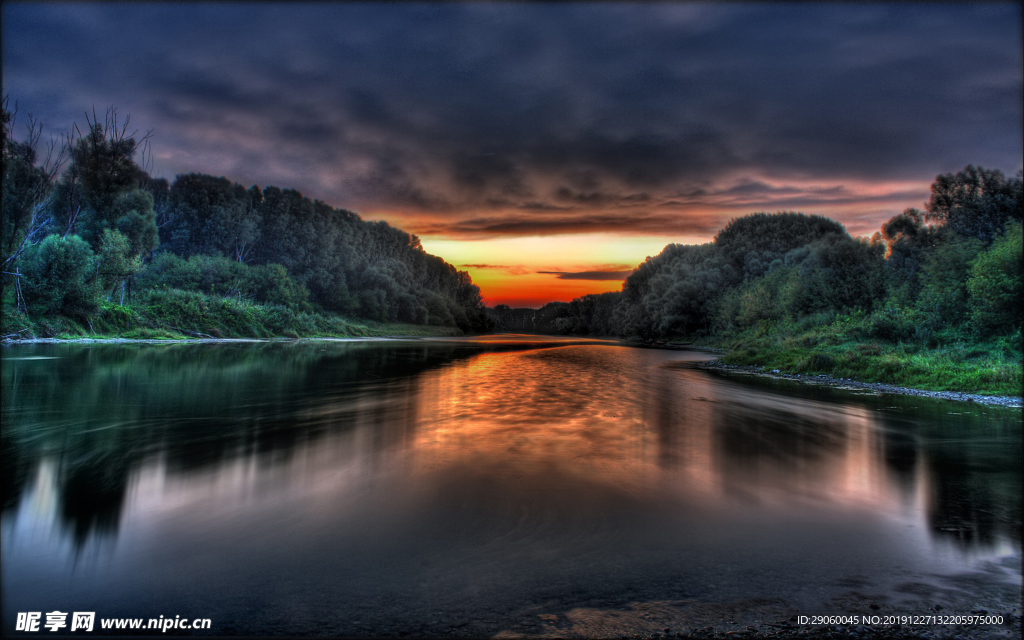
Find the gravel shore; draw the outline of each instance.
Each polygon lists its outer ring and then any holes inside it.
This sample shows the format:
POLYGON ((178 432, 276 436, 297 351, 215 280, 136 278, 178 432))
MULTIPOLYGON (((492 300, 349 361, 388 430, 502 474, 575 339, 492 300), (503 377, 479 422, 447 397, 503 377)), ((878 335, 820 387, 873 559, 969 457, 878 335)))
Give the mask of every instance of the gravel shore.
POLYGON ((929 391, 879 383, 862 382, 849 379, 835 378, 824 375, 807 375, 782 373, 778 370, 770 370, 765 367, 725 364, 720 360, 696 364, 698 369, 725 371, 734 373, 790 380, 805 383, 846 389, 865 390, 881 393, 926 397, 1009 407, 1024 407, 1024 398, 1017 396, 994 396, 948 391, 929 391))

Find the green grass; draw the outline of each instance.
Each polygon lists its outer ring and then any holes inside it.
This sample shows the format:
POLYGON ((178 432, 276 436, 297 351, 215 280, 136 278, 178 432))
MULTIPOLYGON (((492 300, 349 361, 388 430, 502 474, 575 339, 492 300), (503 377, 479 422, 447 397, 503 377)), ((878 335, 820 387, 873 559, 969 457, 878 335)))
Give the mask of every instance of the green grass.
POLYGON ((827 325, 796 331, 763 327, 746 331, 717 343, 728 350, 722 361, 728 364, 760 366, 792 374, 819 374, 935 391, 957 391, 990 395, 1022 395, 1022 367, 1019 336, 982 341, 974 341, 961 337, 931 347, 915 342, 893 342, 863 337, 855 324, 841 318, 827 325))
POLYGON ((448 327, 402 323, 387 323, 365 320, 361 320, 361 326, 368 336, 411 337, 452 337, 464 335, 462 331, 455 327, 448 327))
POLYGON ((195 292, 170 289, 151 291, 141 294, 128 306, 105 301, 96 316, 86 319, 75 319, 59 316, 29 317, 4 300, 2 335, 11 336, 68 339, 84 338, 167 339, 205 338, 298 338, 333 337, 406 336, 441 336, 462 335, 457 328, 360 321, 353 321, 334 314, 296 311, 281 305, 259 304, 195 292))

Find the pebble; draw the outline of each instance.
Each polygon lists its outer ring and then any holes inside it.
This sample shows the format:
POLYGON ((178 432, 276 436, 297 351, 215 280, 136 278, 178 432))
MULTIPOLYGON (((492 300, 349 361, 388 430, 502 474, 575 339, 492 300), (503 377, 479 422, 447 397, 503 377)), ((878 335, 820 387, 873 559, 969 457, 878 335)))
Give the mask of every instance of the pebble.
MULTIPOLYGON (((1010 407, 1024 407, 1024 399, 1016 396, 991 396, 950 391, 929 391, 879 383, 860 382, 844 378, 834 378, 825 375, 806 376, 814 379, 813 383, 829 386, 839 385, 886 393, 923 397, 1010 407)), ((763 372, 764 367, 723 364, 720 360, 698 364, 698 368, 741 372, 793 380, 802 379, 801 375, 780 373, 775 369, 770 375, 763 372)))

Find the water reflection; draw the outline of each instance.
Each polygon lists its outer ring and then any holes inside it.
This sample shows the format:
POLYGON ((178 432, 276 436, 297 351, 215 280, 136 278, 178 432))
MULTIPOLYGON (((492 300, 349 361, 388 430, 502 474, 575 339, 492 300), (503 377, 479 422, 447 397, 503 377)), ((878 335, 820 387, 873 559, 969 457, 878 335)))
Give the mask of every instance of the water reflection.
POLYGON ((404 438, 400 433, 416 423, 409 413, 416 398, 415 374, 474 351, 463 346, 430 347, 418 344, 382 350, 369 343, 333 345, 244 344, 196 350, 194 346, 172 345, 153 347, 107 345, 96 347, 29 347, 24 351, 62 354, 50 359, 26 356, 4 358, 4 512, 16 510, 31 477, 39 478, 38 467, 45 461, 54 464, 59 521, 80 545, 90 534, 115 535, 130 476, 144 461, 157 459, 170 475, 202 474, 244 458, 256 459, 269 470, 289 463, 298 447, 308 445, 329 432, 368 424, 379 451, 404 438))
MULTIPOLYGON (((1020 552, 1020 412, 910 398, 860 396, 758 380, 736 381, 677 364, 702 355, 628 348, 603 343, 494 339, 467 341, 129 346, 41 345, 6 349, 3 365, 3 503, 4 619, 56 593, 64 606, 126 607, 132 616, 147 606, 165 614, 169 603, 215 602, 222 621, 235 620, 240 631, 352 633, 466 607, 493 613, 540 600, 619 602, 642 593, 663 598, 703 592, 754 595, 760 590, 803 592, 794 577, 784 588, 774 583, 801 554, 825 553, 840 535, 850 535, 850 553, 886 565, 890 551, 907 564, 952 570, 979 556, 1020 552), (296 609, 313 608, 317 599, 348 602, 331 621, 293 621, 296 609), (256 604, 289 615, 274 623, 250 617, 256 604), (943 540, 962 551, 959 557, 942 551, 943 540), (721 576, 723 566, 736 567, 735 579, 721 576)), ((861 559, 854 572, 869 573, 877 567, 861 559)), ((442 619, 427 630, 448 631, 442 619)), ((821 585, 835 578, 822 568, 821 585)), ((819 588, 805 570, 800 579, 819 588)))

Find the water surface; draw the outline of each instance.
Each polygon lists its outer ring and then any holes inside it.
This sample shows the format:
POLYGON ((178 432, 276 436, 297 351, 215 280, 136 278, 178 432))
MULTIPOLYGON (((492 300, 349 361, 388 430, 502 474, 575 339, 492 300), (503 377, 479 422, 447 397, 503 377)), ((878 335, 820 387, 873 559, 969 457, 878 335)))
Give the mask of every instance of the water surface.
POLYGON ((839 611, 870 602, 885 610, 1019 605, 1021 441, 1020 411, 920 398, 866 395, 781 382, 727 377, 687 367, 709 354, 632 348, 613 343, 501 336, 474 340, 138 345, 25 345, 3 350, 3 631, 11 633, 17 611, 96 611, 98 617, 210 617, 213 633, 362 635, 374 633, 427 635, 553 632, 552 621, 567 612, 623 609, 631 603, 674 601, 721 603, 773 601, 799 611, 839 611))

